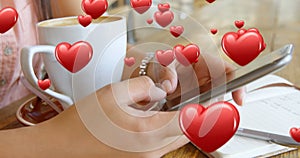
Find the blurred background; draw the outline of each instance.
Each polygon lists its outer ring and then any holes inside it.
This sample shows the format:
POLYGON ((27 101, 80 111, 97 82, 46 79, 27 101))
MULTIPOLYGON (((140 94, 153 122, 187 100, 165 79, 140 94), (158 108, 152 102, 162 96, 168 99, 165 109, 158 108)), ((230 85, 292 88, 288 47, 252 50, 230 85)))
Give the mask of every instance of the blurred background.
POLYGON ((239 20, 245 21, 244 29, 253 28, 257 28, 264 38, 267 47, 260 56, 282 47, 286 44, 291 43, 295 46, 293 61, 285 68, 275 74, 284 77, 300 87, 300 57, 299 53, 300 39, 300 16, 299 12, 300 4, 299 0, 238 0, 217 0, 213 3, 209 3, 204 0, 154 0, 151 8, 143 14, 139 14, 131 8, 129 0, 110 0, 109 14, 120 14, 128 17, 128 29, 133 31, 128 31, 128 42, 137 45, 147 42, 159 42, 171 47, 177 44, 186 44, 190 42, 198 44, 202 52, 209 53, 218 53, 226 60, 234 65, 238 66, 225 56, 221 48, 221 40, 223 35, 228 32, 235 32, 239 29, 235 28, 234 21, 239 20), (172 23, 164 28, 160 27, 154 20, 152 24, 147 24, 146 19, 153 18, 153 14, 157 11, 157 5, 160 3, 169 3, 174 14, 174 19, 172 23), (175 25, 180 25, 184 26, 185 30, 181 38, 175 38, 170 35, 169 31, 169 27, 175 25), (214 36, 210 32, 211 27, 218 29, 218 33, 214 36))

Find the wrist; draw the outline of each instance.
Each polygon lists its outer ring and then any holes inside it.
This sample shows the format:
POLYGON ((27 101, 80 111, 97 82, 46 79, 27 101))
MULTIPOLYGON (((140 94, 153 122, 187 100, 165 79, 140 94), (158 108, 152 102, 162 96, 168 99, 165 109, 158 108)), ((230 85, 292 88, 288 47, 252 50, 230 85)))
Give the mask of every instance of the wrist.
POLYGON ((158 77, 158 75, 155 70, 160 70, 162 66, 155 61, 154 58, 154 54, 145 54, 141 59, 140 57, 140 61, 138 61, 137 65, 134 69, 126 79, 131 78, 133 78, 141 76, 147 76, 151 78, 152 80, 156 80, 158 77))
POLYGON ((154 57, 154 54, 152 53, 147 53, 147 55, 144 59, 143 58, 139 67, 140 68, 139 73, 140 76, 144 76, 147 75, 148 66, 154 57))

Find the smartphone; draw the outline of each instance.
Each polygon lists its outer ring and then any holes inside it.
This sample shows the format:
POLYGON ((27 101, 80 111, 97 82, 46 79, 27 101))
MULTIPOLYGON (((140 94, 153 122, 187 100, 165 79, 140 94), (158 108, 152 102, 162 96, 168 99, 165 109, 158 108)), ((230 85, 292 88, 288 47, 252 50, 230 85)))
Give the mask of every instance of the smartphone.
POLYGON ((172 98, 172 100, 167 99, 164 103, 163 108, 164 111, 172 111, 180 109, 187 104, 191 104, 195 103, 197 104, 205 102, 210 100, 210 99, 218 97, 223 95, 226 93, 231 92, 247 84, 264 76, 275 72, 281 69, 289 63, 292 59, 293 45, 291 44, 287 44, 281 48, 270 53, 264 56, 257 59, 245 66, 237 69, 230 73, 234 74, 232 78, 227 80, 226 83, 222 83, 210 90, 203 92, 199 94, 199 89, 197 93, 193 90, 175 98, 172 98), (178 101, 180 99, 179 103, 174 105, 174 102, 178 101))

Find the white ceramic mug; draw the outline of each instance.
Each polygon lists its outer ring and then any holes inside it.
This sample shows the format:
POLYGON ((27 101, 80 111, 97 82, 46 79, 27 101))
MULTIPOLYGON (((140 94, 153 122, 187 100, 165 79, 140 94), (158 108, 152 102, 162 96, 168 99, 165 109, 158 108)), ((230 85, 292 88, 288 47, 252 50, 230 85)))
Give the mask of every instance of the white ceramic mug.
POLYGON ((117 82, 121 80, 123 70, 124 60, 126 53, 126 45, 127 41, 126 32, 126 21, 125 17, 119 16, 104 16, 94 20, 89 26, 84 27, 79 24, 76 17, 70 17, 60 18, 43 21, 37 24, 39 41, 39 45, 27 47, 23 48, 21 54, 21 65, 25 78, 34 86, 38 89, 41 90, 38 85, 38 79, 34 72, 32 62, 35 54, 40 53, 42 56, 46 71, 51 81, 51 88, 44 90, 45 93, 59 100, 65 109, 78 100, 88 95, 102 87, 113 82, 117 82), (88 43, 92 46, 93 52, 92 58, 85 67, 75 73, 68 71, 64 66, 60 64, 55 56, 55 48, 59 43, 66 42, 72 45, 79 41, 84 41, 88 43))

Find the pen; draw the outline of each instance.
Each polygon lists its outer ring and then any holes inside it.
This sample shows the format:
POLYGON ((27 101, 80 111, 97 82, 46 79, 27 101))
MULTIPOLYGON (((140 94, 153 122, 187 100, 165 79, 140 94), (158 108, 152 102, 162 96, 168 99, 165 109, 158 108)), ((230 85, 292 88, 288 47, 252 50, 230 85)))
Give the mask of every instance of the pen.
POLYGON ((286 145, 300 145, 300 143, 295 141, 294 139, 289 136, 280 135, 272 133, 270 133, 262 131, 250 130, 252 129, 239 128, 236 133, 236 135, 248 137, 262 140, 275 142, 276 143, 286 145))

